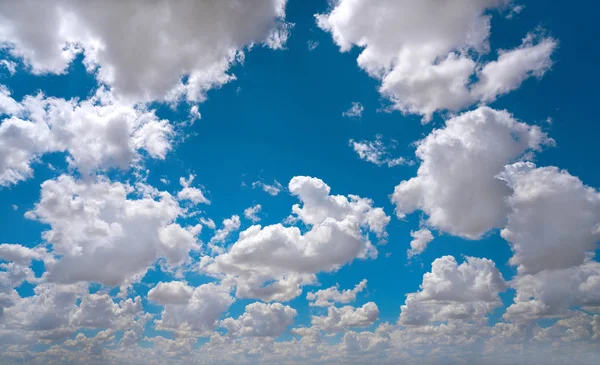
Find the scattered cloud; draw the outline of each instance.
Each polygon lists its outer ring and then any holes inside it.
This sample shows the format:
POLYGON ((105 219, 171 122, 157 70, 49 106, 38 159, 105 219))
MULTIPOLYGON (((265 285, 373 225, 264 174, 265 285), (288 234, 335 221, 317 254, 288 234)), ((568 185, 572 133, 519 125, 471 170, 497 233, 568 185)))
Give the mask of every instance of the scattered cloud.
POLYGON ((362 104, 358 102, 352 102, 351 108, 341 114, 345 117, 352 118, 356 118, 360 119, 364 110, 364 108, 362 104))
POLYGON ((400 165, 410 165, 414 164, 413 162, 401 157, 392 158, 389 149, 393 149, 396 147, 396 143, 393 139, 389 147, 384 144, 382 135, 377 135, 375 141, 366 141, 368 140, 358 141, 350 140, 349 144, 358 155, 360 159, 370 162, 379 166, 386 165, 391 168, 400 165))

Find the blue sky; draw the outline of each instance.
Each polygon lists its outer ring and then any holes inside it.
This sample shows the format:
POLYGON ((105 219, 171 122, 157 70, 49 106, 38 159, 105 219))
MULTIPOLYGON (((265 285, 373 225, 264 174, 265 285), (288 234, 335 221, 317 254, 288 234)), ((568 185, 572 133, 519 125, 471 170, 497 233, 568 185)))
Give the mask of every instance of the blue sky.
POLYGON ((0 113, 0 351, 8 363, 220 363, 449 363, 515 364, 560 363, 575 357, 580 364, 593 363, 600 337, 600 265, 595 256, 600 235, 600 174, 596 168, 594 102, 597 97, 592 13, 554 2, 493 0, 455 0, 441 7, 434 1, 328 1, 266 0, 255 6, 229 1, 218 4, 129 1, 120 5, 59 0, 32 7, 11 3, 0 5, 1 22, 0 113))

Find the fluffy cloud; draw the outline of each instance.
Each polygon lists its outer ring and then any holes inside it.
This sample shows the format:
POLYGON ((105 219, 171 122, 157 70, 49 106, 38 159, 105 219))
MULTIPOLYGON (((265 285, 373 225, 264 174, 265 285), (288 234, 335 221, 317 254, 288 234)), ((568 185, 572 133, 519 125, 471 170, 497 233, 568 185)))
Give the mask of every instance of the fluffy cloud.
POLYGON ((520 274, 534 274, 544 270, 565 269, 584 263, 586 253, 595 250, 600 239, 600 194, 594 189, 586 186, 576 177, 555 167, 536 168, 535 164, 522 162, 507 166, 501 177, 514 192, 508 199, 509 212, 507 225, 500 234, 510 243, 514 253, 509 263, 517 267, 520 274))
POLYGON ((521 157, 525 152, 538 150, 544 145, 554 143, 536 126, 530 126, 516 120, 507 111, 497 111, 486 107, 482 107, 447 120, 445 128, 435 130, 423 140, 419 141, 416 154, 421 161, 417 176, 396 186, 391 199, 396 206, 396 212, 399 218, 418 209, 422 210, 428 215, 427 224, 448 233, 471 239, 477 239, 490 229, 503 226, 508 210, 504 201, 510 194, 510 188, 496 176, 502 172, 505 165, 521 157))
MULTIPOLYGON (((377 135, 375 141, 355 141, 351 139, 349 142, 350 145, 362 160, 375 164, 378 166, 387 165, 388 167, 392 167, 405 164, 411 165, 413 161, 407 161, 404 157, 393 158, 391 157, 387 146, 384 144, 382 135, 377 135)), ((392 139, 392 148, 396 148, 396 142, 392 139)))
POLYGON ((171 282, 160 282, 148 292, 148 299, 154 302, 164 305, 172 304, 175 305, 188 303, 193 293, 193 288, 187 285, 186 283, 178 281, 171 282))
POLYGON ((289 191, 298 197, 303 204, 296 204, 291 208, 296 217, 310 228, 304 235, 298 227, 288 227, 278 224, 263 227, 255 225, 240 233, 238 241, 225 253, 205 262, 202 269, 207 273, 233 281, 237 288, 236 295, 240 297, 258 298, 267 301, 286 301, 294 298, 301 293, 301 286, 316 281, 315 273, 322 271, 333 271, 356 258, 367 258, 376 256, 376 250, 368 238, 368 231, 383 239, 387 236, 385 229, 390 219, 381 208, 374 208, 371 200, 352 195, 348 198, 340 195, 330 195, 330 187, 321 180, 309 177, 299 176, 292 179, 289 184, 289 191))
POLYGON ((64 175, 42 183, 41 198, 33 210, 27 213, 28 217, 50 225, 50 229, 43 234, 43 239, 52 245, 53 253, 60 256, 48 269, 48 280, 65 283, 74 283, 82 281, 89 281, 111 286, 127 285, 141 279, 149 267, 163 257, 168 267, 176 267, 188 261, 188 251, 199 248, 196 237, 197 227, 184 228, 175 222, 183 213, 175 198, 166 192, 159 192, 141 183, 134 186, 118 182, 112 182, 99 178, 94 181, 82 181, 64 175))
POLYGON ((30 1, 3 4, 0 8, 1 19, 0 40, 7 45, 13 56, 21 57, 34 73, 62 73, 77 53, 84 52, 86 66, 91 70, 98 68, 98 79, 111 86, 116 93, 140 100, 151 100, 177 97, 184 93, 189 100, 203 100, 208 89, 220 86, 235 77, 226 73, 230 65, 245 46, 263 42, 272 48, 282 48, 290 27, 284 22, 286 0, 264 0, 251 4, 231 0, 211 2, 130 1, 118 2, 60 0, 41 3, 30 1), (182 81, 182 76, 187 76, 186 82, 182 81))
POLYGON ((222 223, 222 228, 216 230, 214 234, 209 243, 209 247, 214 251, 222 253, 223 248, 217 246, 218 243, 222 243, 234 232, 238 231, 240 227, 241 223, 239 215, 234 215, 230 218, 224 219, 222 223))
POLYGON ((491 26, 489 10, 505 6, 509 0, 461 0, 441 5, 435 0, 418 1, 362 0, 339 0, 329 13, 316 15, 318 27, 330 33, 342 52, 348 52, 354 45, 363 49, 357 60, 360 67, 370 75, 381 81, 380 92, 391 100, 395 108, 403 112, 423 115, 423 121, 429 121, 436 110, 459 110, 479 100, 492 100, 497 96, 517 88, 523 80, 531 76, 541 76, 551 65, 550 57, 557 43, 551 37, 535 41, 530 34, 519 48, 501 52, 498 60, 487 64, 481 62, 477 56, 488 53, 490 48, 488 42, 491 26), (476 76, 479 81, 471 81, 476 76))
POLYGON ((505 317, 513 320, 563 316, 573 307, 585 307, 595 312, 600 305, 600 264, 592 259, 594 251, 600 238, 600 194, 594 189, 586 186, 576 177, 555 167, 537 167, 531 163, 520 162, 507 166, 500 176, 514 192, 507 200, 510 211, 507 224, 500 234, 509 242, 514 253, 509 263, 517 267, 518 274, 511 284, 517 291, 514 304, 508 308, 505 317))
POLYGON ((95 96, 84 101, 47 98, 42 95, 25 97, 19 104, 12 99, 5 88, 0 88, 0 103, 6 104, 3 108, 8 117, 0 125, 0 186, 11 185, 31 177, 33 173, 31 165, 45 153, 56 152, 66 152, 69 165, 77 169, 83 174, 94 174, 98 170, 106 170, 112 168, 127 169, 141 161, 141 152, 145 151, 152 158, 163 159, 171 147, 171 140, 174 130, 167 120, 159 120, 153 112, 121 102, 103 89, 98 90, 95 96))
POLYGON ((181 177, 179 181, 183 189, 177 193, 177 199, 190 201, 194 204, 210 204, 210 201, 205 197, 203 192, 199 189, 190 186, 195 178, 195 175, 190 175, 188 179, 181 177))
POLYGON ((350 328, 363 327, 367 327, 374 323, 377 319, 379 315, 379 311, 377 306, 374 302, 369 302, 358 308, 350 306, 346 306, 339 308, 332 306, 329 307, 327 316, 312 316, 311 322, 313 326, 323 331, 331 333, 334 332, 342 332, 350 328))
POLYGON ((552 63, 550 57, 557 45, 556 40, 549 38, 540 38, 533 34, 528 34, 523 40, 522 46, 509 51, 499 51, 499 55, 498 60, 487 63, 478 73, 479 81, 473 88, 472 93, 478 96, 478 98, 485 102, 494 101, 497 96, 507 93, 518 88, 523 81, 531 76, 540 77, 551 67, 552 63))
POLYGON ((507 310, 504 317, 512 321, 527 320, 542 318, 554 318, 566 315, 571 307, 583 307, 595 312, 600 312, 600 263, 593 261, 587 261, 583 264, 567 269, 547 270, 534 274, 519 275, 510 283, 517 291, 513 303, 507 310))
POLYGON ((228 335, 235 336, 260 337, 276 337, 282 334, 293 322, 293 320, 297 313, 293 308, 277 303, 268 304, 256 302, 246 306, 244 313, 236 319, 230 318, 221 321, 221 327, 227 329, 228 335))
POLYGON ((21 298, 14 288, 18 287, 24 282, 37 283, 34 272, 30 267, 32 260, 44 260, 49 259, 45 249, 41 247, 39 248, 31 249, 18 244, 5 244, 0 244, 0 260, 5 262, 0 263, 0 318, 2 318, 5 308, 12 306, 21 298))
POLYGON ((233 298, 231 297, 227 288, 213 283, 201 285, 193 289, 184 284, 179 286, 178 290, 189 291, 193 291, 188 300, 175 301, 173 298, 165 298, 165 290, 174 288, 174 283, 167 287, 164 286, 154 293, 154 298, 161 301, 164 306, 161 319, 155 321, 156 328, 160 330, 166 330, 175 332, 179 336, 187 337, 192 336, 209 336, 218 324, 218 319, 221 314, 226 311, 233 302, 233 298))
POLYGON ((459 265, 453 256, 445 256, 433 261, 431 272, 425 274, 419 292, 407 294, 406 304, 402 306, 399 324, 406 325, 423 325, 434 324, 451 320, 483 321, 487 313, 502 305, 498 293, 505 290, 506 285, 502 276, 492 260, 468 257, 466 261, 459 265))
POLYGON ((97 328, 126 329, 130 328, 133 324, 136 315, 143 311, 141 300, 139 296, 134 299, 123 300, 119 303, 115 303, 110 295, 102 293, 84 295, 81 300, 81 303, 71 318, 72 323, 79 328, 97 328))
POLYGON ((411 236, 413 239, 410 243, 411 248, 407 252, 409 258, 421 254, 425 250, 427 246, 434 238, 434 237, 430 230, 426 228, 424 228, 417 231, 411 231, 411 236))
POLYGON ((262 207, 261 204, 256 204, 256 205, 249 207, 244 210, 244 216, 248 219, 255 223, 261 220, 261 219, 257 214, 261 211, 262 207))
POLYGON ((367 280, 365 278, 352 289, 350 289, 339 291, 339 285, 322 290, 314 292, 307 293, 306 299, 310 301, 309 306, 327 307, 337 303, 349 303, 355 301, 357 294, 363 291, 367 285, 367 280))

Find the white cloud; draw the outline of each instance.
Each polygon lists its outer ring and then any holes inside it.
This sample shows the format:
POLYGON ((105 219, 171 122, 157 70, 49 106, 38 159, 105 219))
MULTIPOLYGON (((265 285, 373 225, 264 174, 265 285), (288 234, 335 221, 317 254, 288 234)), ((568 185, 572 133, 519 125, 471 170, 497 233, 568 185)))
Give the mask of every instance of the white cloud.
POLYGON ((178 281, 173 281, 171 282, 160 282, 148 292, 147 296, 149 300, 163 305, 174 304, 172 305, 183 304, 187 304, 191 298, 194 289, 186 284, 186 283, 178 281))
POLYGON ((411 248, 407 252, 408 258, 421 254, 425 250, 427 246, 434 238, 434 237, 430 230, 426 228, 424 228, 417 231, 411 231, 410 235, 414 239, 410 243, 411 248))
POLYGON ((228 335, 233 336, 256 337, 276 337, 282 334, 293 322, 294 317, 297 315, 297 311, 289 306, 285 306, 279 303, 268 304, 256 302, 246 306, 245 312, 236 319, 232 318, 227 318, 221 322, 220 326, 227 330, 228 335))
POLYGON ((318 47, 319 43, 318 41, 312 40, 308 40, 307 43, 307 47, 309 51, 312 51, 318 47))
MULTIPOLYGON (((379 166, 386 165, 390 167, 407 164, 408 165, 412 165, 413 161, 407 161, 404 157, 392 158, 389 152, 389 148, 384 144, 382 135, 377 135, 375 141, 369 141, 365 140, 356 142, 352 139, 348 142, 361 159, 379 166)), ((391 148, 395 148, 395 141, 392 140, 391 148)))
POLYGON ((55 282, 72 283, 83 281, 95 282, 110 286, 125 285, 139 281, 151 265, 161 258, 165 259, 167 267, 176 267, 188 261, 190 250, 199 249, 194 227, 185 228, 174 222, 184 213, 175 198, 166 192, 161 192, 143 184, 133 186, 118 182, 110 182, 101 178, 90 181, 75 180, 69 176, 62 175, 56 179, 46 181, 42 185, 41 198, 33 210, 27 213, 27 217, 38 220, 50 226, 50 230, 43 233, 44 240, 51 244, 55 255, 60 255, 56 262, 48 267, 48 279, 55 282))
POLYGON ((15 74, 17 66, 17 65, 15 62, 7 60, 0 60, 0 66, 1 66, 7 69, 11 76, 15 74))
POLYGON ((249 207, 244 210, 244 216, 248 219, 255 223, 261 220, 261 219, 257 214, 261 211, 262 207, 260 204, 256 204, 256 205, 249 207))
POLYGON ((594 189, 586 186, 576 177, 563 170, 553 167, 536 168, 535 164, 519 162, 506 167, 501 177, 514 192, 507 200, 510 211, 506 227, 500 233, 511 245, 515 255, 510 259, 511 265, 517 266, 519 274, 535 274, 544 270, 564 269, 576 266, 584 262, 587 252, 595 250, 600 239, 600 194, 594 189))
POLYGON ((506 201, 510 209, 507 226, 501 231, 502 237, 508 241, 514 253, 509 263, 517 268, 518 276, 510 283, 517 291, 514 304, 507 309, 506 317, 513 319, 552 317, 563 315, 574 306, 593 308, 600 306, 600 264, 591 259, 600 239, 600 194, 594 189, 586 186, 576 177, 555 167, 537 167, 531 163, 520 162, 507 166, 500 176, 514 192, 506 201))
POLYGON ((195 204, 210 204, 210 201, 205 197, 203 192, 200 189, 192 187, 191 186, 196 175, 190 174, 188 178, 180 177, 179 181, 183 189, 177 193, 177 198, 180 200, 186 200, 190 201, 195 204))
POLYGON ((427 225, 451 234, 471 239, 477 239, 491 229, 503 226, 508 210, 504 201, 510 194, 510 187, 495 177, 502 172, 505 165, 516 160, 528 151, 538 151, 544 145, 548 145, 553 143, 539 127, 516 121, 507 111, 497 111, 486 107, 482 107, 447 120, 444 128, 435 130, 418 143, 416 154, 421 161, 417 176, 409 180, 401 182, 395 189, 391 199, 396 206, 396 212, 399 218, 418 209, 428 214, 427 225))
POLYGON ((45 249, 41 247, 33 249, 17 244, 8 244, 4 243, 0 245, 0 261, 6 261, 0 264, 0 318, 2 318, 5 308, 11 307, 19 301, 20 297, 18 293, 14 288, 16 288, 26 281, 33 284, 38 282, 33 271, 30 267, 32 260, 47 260, 48 256, 45 249))
POLYGON ((361 118, 363 113, 364 109, 363 105, 359 102, 352 102, 351 108, 341 114, 345 117, 352 118, 361 118))
POLYGON ((276 180, 275 179, 273 184, 268 184, 261 181, 256 181, 252 183, 252 188, 260 188, 265 192, 272 196, 276 196, 280 193, 283 188, 283 186, 276 180))
POLYGON ((238 231, 241 225, 240 217, 238 215, 234 215, 230 218, 224 219, 222 223, 222 228, 216 230, 214 234, 209 243, 210 248, 218 252, 223 250, 215 244, 222 243, 228 239, 230 235, 234 232, 238 231))
POLYGON ((293 213, 310 229, 304 235, 298 227, 288 227, 278 224, 262 227, 258 225, 253 226, 240 233, 238 241, 225 253, 206 263, 203 270, 211 275, 222 277, 236 285, 236 296, 242 298, 257 298, 267 301, 288 301, 300 295, 302 286, 315 281, 315 273, 322 271, 334 271, 356 258, 364 259, 376 256, 377 250, 370 242, 367 235, 369 231, 382 238, 387 236, 385 229, 390 219, 381 208, 374 208, 371 200, 352 195, 348 198, 340 195, 329 195, 330 189, 323 181, 315 178, 301 176, 292 178, 289 185, 290 192, 298 197, 303 205, 295 204, 292 208, 293 213))
POLYGON ((73 314, 71 318, 72 323, 79 328, 99 328, 122 329, 128 329, 133 325, 136 315, 143 311, 141 300, 139 296, 134 299, 128 299, 120 301, 120 303, 115 303, 110 295, 103 293, 85 294, 81 299, 81 303, 73 314))
POLYGON ((600 263, 593 261, 587 261, 580 265, 564 269, 547 270, 534 274, 519 275, 511 281, 511 286, 516 289, 514 304, 508 307, 504 317, 515 322, 547 317, 554 318, 565 316, 572 307, 582 307, 594 312, 600 312, 600 263))
POLYGON ((327 316, 312 316, 311 322, 314 327, 326 332, 342 332, 350 328, 367 327, 373 324, 380 314, 377 305, 372 302, 368 302, 361 307, 355 308, 351 306, 346 306, 339 308, 332 306, 328 307, 328 312, 327 316))
POLYGON ((478 73, 479 81, 474 87, 472 91, 480 99, 485 102, 490 102, 495 100, 497 96, 507 93, 518 88, 524 80, 532 76, 541 78, 547 70, 551 67, 552 63, 550 57, 557 46, 557 42, 553 39, 549 38, 541 39, 532 33, 523 39, 523 44, 519 47, 515 49, 507 51, 500 51, 498 60, 487 63, 478 73))
POLYGON ((286 0, 262 0, 252 4, 235 1, 201 2, 139 1, 117 2, 61 0, 41 3, 34 1, 3 4, 0 8, 1 19, 0 40, 8 45, 13 56, 21 57, 34 73, 63 73, 77 52, 84 52, 86 65, 90 70, 99 67, 98 80, 110 85, 117 94, 141 100, 161 99, 184 93, 189 100, 203 100, 208 89, 222 85, 235 77, 226 72, 245 46, 263 42, 273 48, 281 48, 286 39, 289 26, 284 22, 286 0), (189 75, 185 84, 180 79, 189 75))
POLYGON ((0 107, 11 116, 0 123, 0 186, 11 185, 31 177, 33 173, 31 166, 42 154, 53 152, 66 152, 69 164, 87 175, 112 168, 126 169, 141 162, 141 151, 146 151, 151 158, 164 159, 171 146, 173 129, 167 120, 159 120, 153 112, 121 102, 101 88, 91 99, 83 101, 47 98, 42 95, 25 97, 19 104, 12 99, 5 88, 0 88, 0 107))
POLYGON ((212 283, 201 285, 193 289, 193 293, 187 302, 184 303, 164 302, 164 308, 161 319, 155 320, 156 329, 163 330, 172 331, 176 333, 178 337, 184 337, 209 336, 218 324, 218 319, 221 314, 226 311, 233 302, 233 298, 229 294, 227 288, 212 283))
POLYGON ((401 313, 398 323, 404 325, 426 325, 439 323, 451 320, 462 320, 478 322, 485 320, 486 314, 503 304, 497 293, 505 290, 506 285, 502 276, 492 260, 469 257, 460 266, 452 256, 445 256, 435 260, 432 264, 431 272, 424 274, 422 283, 419 292, 407 294, 406 304, 401 307, 401 313))
POLYGON ((527 77, 541 74, 548 69, 552 52, 557 43, 549 38, 539 41, 549 47, 543 51, 534 44, 526 42, 518 49, 501 54, 499 61, 484 72, 481 80, 473 82, 472 77, 478 74, 477 70, 488 65, 480 61, 478 56, 490 52, 488 40, 491 28, 489 10, 507 5, 509 0, 460 0, 440 6, 439 1, 429 0, 415 2, 410 0, 395 1, 385 0, 342 0, 336 2, 329 13, 316 15, 318 27, 330 33, 342 52, 348 52, 354 45, 363 48, 356 62, 370 75, 381 81, 380 92, 393 102, 393 107, 405 113, 421 114, 425 122, 430 120, 434 112, 441 110, 458 111, 481 99, 490 100, 517 87, 527 77), (508 69, 508 63, 514 63, 515 67, 508 69), (508 71, 502 75, 499 71, 508 71))
POLYGON ((335 304, 336 303, 349 303, 355 301, 357 294, 363 291, 367 285, 367 280, 365 278, 352 289, 349 289, 339 292, 339 285, 322 290, 307 293, 306 299, 310 301, 309 306, 327 307, 335 304))

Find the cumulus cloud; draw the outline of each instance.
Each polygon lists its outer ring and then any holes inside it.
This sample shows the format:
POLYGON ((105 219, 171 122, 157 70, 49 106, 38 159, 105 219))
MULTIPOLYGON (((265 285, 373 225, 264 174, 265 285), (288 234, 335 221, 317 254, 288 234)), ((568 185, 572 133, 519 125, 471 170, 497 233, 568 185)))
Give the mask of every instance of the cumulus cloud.
POLYGON ((222 228, 216 230, 214 234, 209 243, 209 247, 214 251, 221 253, 223 249, 216 245, 226 241, 232 233, 238 231, 241 225, 240 217, 238 215, 234 215, 230 218, 224 219, 222 223, 222 228))
POLYGON ((542 318, 555 318, 566 315, 572 307, 582 307, 592 312, 599 312, 600 304, 600 263, 589 260, 580 265, 565 269, 545 270, 535 274, 519 275, 511 281, 511 286, 516 289, 516 293, 513 304, 507 310, 504 317, 512 321, 531 320, 542 318))
MULTIPOLYGON (((171 331, 181 337, 208 336, 216 328, 220 315, 227 310, 234 300, 230 295, 228 289, 224 287, 213 283, 208 283, 194 288, 191 295, 187 301, 182 300, 177 303, 171 299, 166 299, 164 295, 166 291, 174 288, 173 284, 167 287, 163 286, 158 292, 155 292, 154 297, 162 297, 164 308, 160 319, 154 321, 157 329, 171 331)), ((191 288, 184 284, 179 290, 189 291, 193 288, 191 288)))
POLYGON ((38 282, 33 271, 30 267, 33 260, 45 260, 50 259, 44 247, 40 247, 32 249, 18 244, 8 244, 4 243, 0 245, 0 261, 5 261, 0 263, 0 318, 2 318, 5 308, 13 306, 21 298, 15 289, 26 281, 33 284, 38 282))
POLYGON ((88 70, 98 69, 97 77, 102 82, 110 85, 117 94, 140 100, 152 100, 178 97, 184 95, 189 100, 202 101, 208 89, 222 85, 235 77, 226 72, 246 46, 262 42, 272 48, 281 48, 287 38, 289 27, 285 22, 285 0, 264 0, 251 4, 232 0, 212 2, 185 1, 181 2, 159 1, 139 1, 117 2, 60 0, 49 2, 28 1, 1 4, 0 41, 7 45, 12 55, 22 59, 34 74, 63 73, 76 54, 83 52, 88 70))
POLYGON ((586 258, 586 253, 595 250, 600 239, 600 194, 594 189, 586 186, 576 177, 555 167, 547 167, 537 168, 533 163, 519 162, 507 167, 500 176, 514 192, 508 199, 509 212, 507 225, 500 234, 510 243, 515 255, 509 261, 518 268, 518 272, 524 274, 535 274, 544 270, 565 269, 581 264, 586 258))
POLYGON ((297 311, 289 306, 285 306, 279 303, 268 304, 256 302, 246 306, 245 312, 236 319, 232 318, 227 318, 221 322, 220 326, 226 329, 229 336, 260 337, 276 337, 282 334, 293 322, 294 317, 297 315, 297 311))
POLYGON ((398 323, 402 325, 422 325, 437 324, 451 320, 462 320, 478 322, 485 320, 485 315, 503 304, 498 294, 506 289, 505 281, 493 262, 488 259, 467 257, 465 262, 459 265, 453 256, 445 256, 434 260, 431 271, 425 274, 419 292, 407 294, 406 304, 401 307, 401 313, 398 323))
POLYGON ((379 310, 376 304, 372 302, 368 302, 361 307, 355 308, 351 306, 346 306, 339 308, 332 306, 328 308, 327 316, 312 316, 311 322, 313 326, 323 331, 331 333, 344 331, 350 328, 367 327, 374 323, 377 319, 379 315, 379 310))
POLYGON ((410 248, 407 252, 408 258, 421 254, 425 250, 427 246, 434 238, 434 237, 430 230, 426 228, 424 228, 417 231, 411 231, 410 235, 414 239, 410 243, 410 248))
POLYGON ((13 100, 5 87, 0 89, 0 107, 7 116, 0 125, 0 186, 8 186, 31 177, 33 173, 32 164, 44 154, 52 152, 66 152, 69 165, 87 175, 112 168, 126 169, 141 162, 143 150, 152 158, 164 159, 171 146, 171 141, 174 131, 168 120, 159 120, 153 112, 124 103, 101 88, 93 97, 84 101, 48 98, 40 94, 36 96, 27 96, 20 103, 13 100))
POLYGON ((515 49, 507 51, 499 51, 498 60, 487 63, 478 73, 479 82, 473 86, 472 93, 478 96, 479 99, 485 102, 494 101, 497 96, 507 93, 518 88, 523 81, 532 76, 540 78, 549 70, 552 64, 550 57, 557 46, 557 41, 551 38, 541 38, 533 34, 529 34, 523 40, 522 45, 515 49))
POLYGON ((64 283, 74 283, 82 281, 95 282, 110 286, 121 286, 139 281, 150 267, 159 259, 163 259, 168 267, 176 267, 188 261, 190 251, 200 249, 196 237, 197 227, 183 227, 175 221, 184 213, 175 198, 166 192, 160 192, 143 184, 131 185, 99 178, 91 181, 76 180, 69 176, 63 175, 55 179, 43 182, 40 200, 26 216, 49 225, 50 229, 43 233, 43 239, 52 245, 53 253, 60 257, 46 269, 49 280, 64 283))
POLYGON ((310 229, 305 234, 297 227, 288 227, 278 224, 262 227, 258 225, 253 226, 240 233, 238 241, 231 246, 227 252, 208 261, 203 268, 205 272, 232 281, 236 286, 236 296, 242 298, 257 298, 267 301, 288 301, 300 295, 302 285, 316 281, 315 273, 323 271, 329 272, 335 270, 357 258, 365 259, 376 256, 377 251, 368 238, 369 231, 384 239, 387 235, 385 228, 390 219, 381 208, 375 208, 371 200, 352 195, 348 198, 340 195, 330 195, 330 187, 318 178, 299 176, 291 180, 288 187, 291 193, 299 198, 303 205, 296 204, 291 208, 294 215, 310 229))
POLYGON ((244 210, 244 216, 248 219, 255 223, 261 220, 261 219, 257 214, 261 211, 262 207, 260 204, 256 204, 256 205, 249 207, 244 210))
POLYGON ((363 291, 367 285, 367 280, 365 278, 353 288, 341 291, 339 289, 339 285, 325 289, 307 293, 306 299, 310 301, 309 306, 326 307, 333 305, 336 303, 349 303, 355 301, 357 294, 363 291))
POLYGON ((346 111, 341 114, 345 117, 352 118, 361 118, 363 113, 364 109, 363 105, 359 102, 352 102, 352 104, 350 108, 346 111))
MULTIPOLYGON (((375 141, 369 141, 365 140, 361 141, 355 141, 351 139, 349 142, 350 145, 358 155, 360 159, 361 159, 379 166, 387 165, 388 167, 392 167, 405 164, 412 165, 412 161, 408 161, 402 157, 392 158, 388 148, 383 141, 383 136, 377 135, 375 141)), ((392 139, 391 149, 396 148, 396 142, 392 139)))
POLYGON ((419 209, 427 214, 427 225, 451 234, 471 239, 477 239, 491 229, 502 227, 509 212, 504 200, 510 195, 510 188, 495 176, 502 172, 506 164, 513 162, 529 151, 536 151, 555 142, 536 126, 530 126, 516 120, 508 112, 494 110, 487 107, 481 107, 473 111, 467 112, 446 121, 445 127, 435 130, 417 144, 416 155, 421 161, 416 177, 400 183, 395 189, 391 198, 396 207, 396 212, 399 218, 403 218, 407 214, 419 209))
POLYGON ((518 276, 510 283, 517 291, 514 304, 507 309, 506 317, 515 319, 563 316, 573 306, 593 308, 600 306, 600 264, 592 259, 600 237, 600 194, 594 189, 585 185, 576 177, 555 167, 536 167, 533 163, 519 162, 508 166, 500 176, 514 192, 506 201, 510 209, 507 225, 501 232, 502 237, 508 241, 514 253, 508 263, 517 267, 518 276))
POLYGON ((205 197, 203 192, 199 189, 191 186, 196 175, 190 174, 188 178, 180 177, 179 181, 181 186, 183 187, 181 191, 178 192, 177 197, 180 200, 186 200, 190 201, 195 204, 210 204, 210 201, 205 197))
POLYGON ((191 298, 194 289, 186 284, 186 283, 178 281, 173 281, 171 282, 160 282, 148 292, 148 299, 159 304, 163 305, 174 304, 172 305, 183 304, 187 304, 191 298))
POLYGON ((330 33, 342 52, 346 52, 356 46, 362 49, 357 61, 359 66, 371 76, 381 81, 380 93, 391 100, 394 108, 406 113, 421 114, 425 122, 430 120, 434 112, 441 110, 459 110, 481 100, 490 100, 519 86, 523 80, 531 76, 541 76, 551 65, 550 57, 557 43, 549 37, 533 42, 534 36, 528 36, 521 46, 513 50, 502 52, 497 61, 487 64, 479 60, 478 55, 488 54, 490 48, 488 40, 491 28, 490 10, 503 7, 508 4, 509 0, 461 0, 441 5, 435 0, 420 1, 360 0, 343 0, 335 2, 329 13, 316 15, 317 23, 320 28, 330 33), (476 75, 480 80, 471 81, 476 75))

